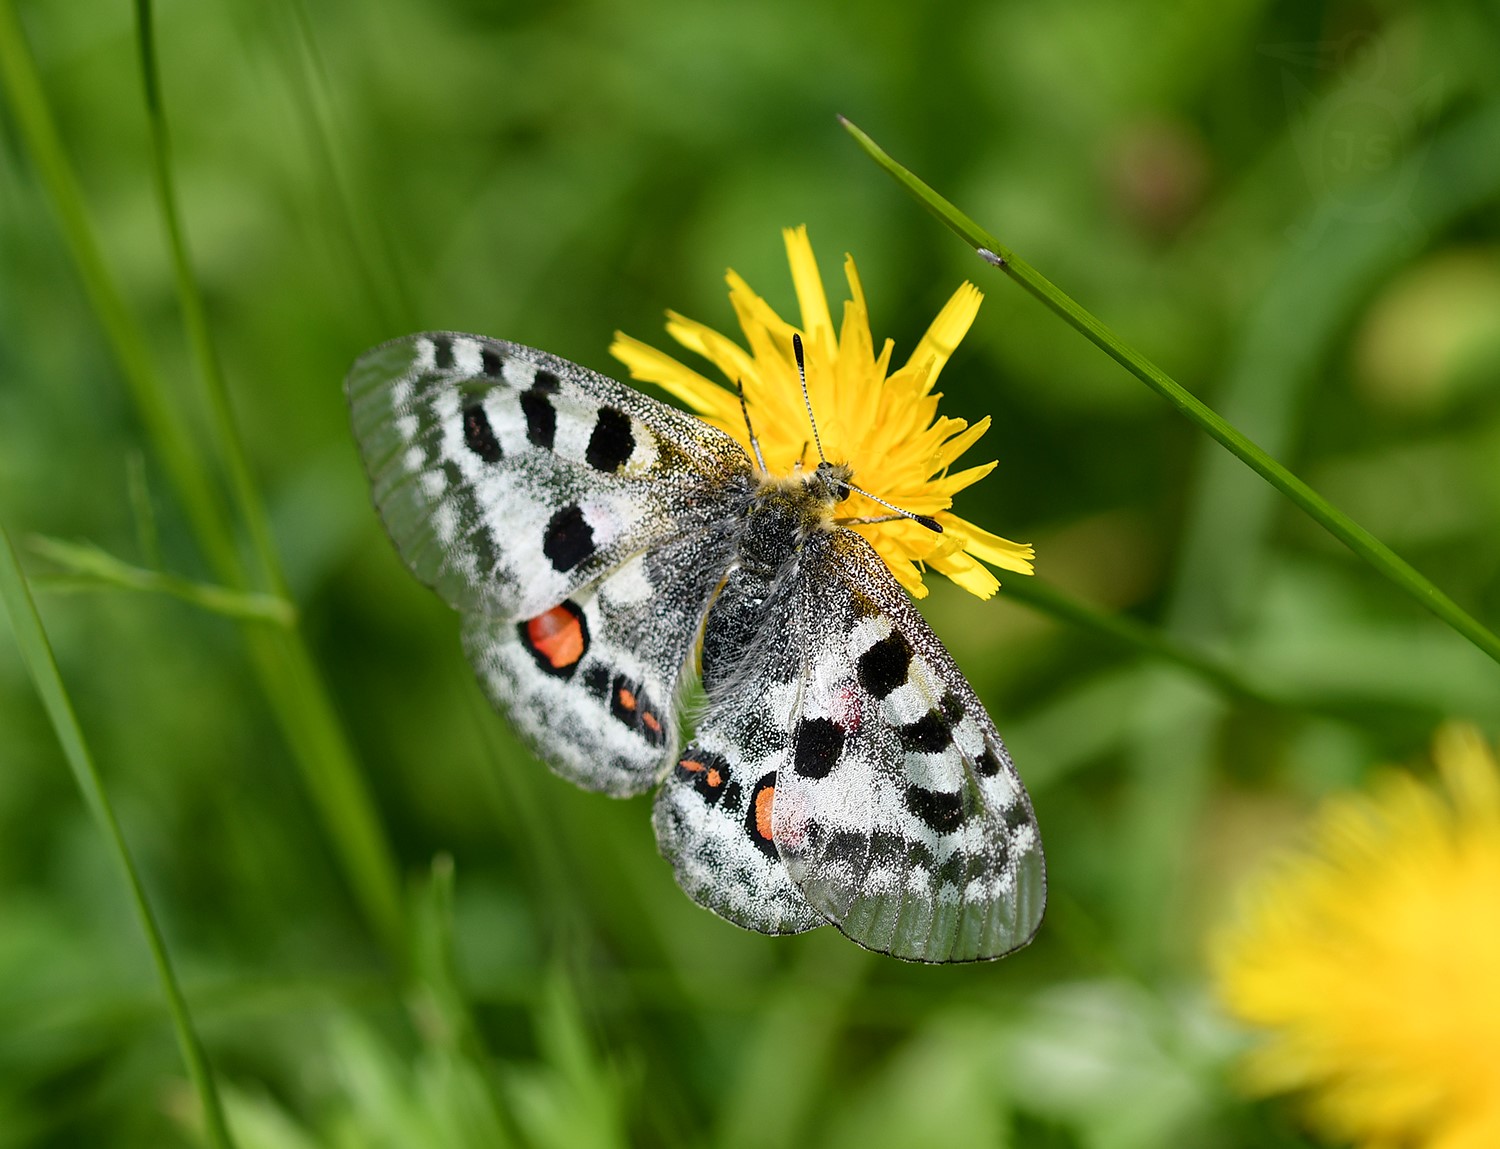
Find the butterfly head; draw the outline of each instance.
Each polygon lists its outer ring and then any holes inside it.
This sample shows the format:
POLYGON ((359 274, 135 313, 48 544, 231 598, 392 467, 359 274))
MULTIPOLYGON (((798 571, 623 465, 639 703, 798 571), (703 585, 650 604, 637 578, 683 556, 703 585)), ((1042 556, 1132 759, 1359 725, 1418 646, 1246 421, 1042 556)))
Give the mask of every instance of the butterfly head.
POLYGON ((830 505, 841 503, 851 495, 852 468, 847 464, 834 464, 824 460, 812 471, 805 476, 804 483, 809 493, 820 502, 830 505))

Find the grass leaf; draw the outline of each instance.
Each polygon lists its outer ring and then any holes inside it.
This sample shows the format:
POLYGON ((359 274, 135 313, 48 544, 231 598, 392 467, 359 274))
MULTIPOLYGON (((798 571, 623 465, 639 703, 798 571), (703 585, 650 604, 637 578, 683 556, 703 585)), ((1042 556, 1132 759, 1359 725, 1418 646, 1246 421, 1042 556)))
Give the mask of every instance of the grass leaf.
POLYGON ((133 910, 147 941, 169 1009, 177 1043, 200 1102, 209 1142, 218 1149, 229 1149, 233 1145, 210 1068, 194 1028, 165 943, 59 673, 41 619, 37 613, 7 532, 0 524, 0 594, 33 685, 41 699, 78 786, 130 894, 133 910))
POLYGON ((74 543, 34 535, 29 541, 30 549, 67 570, 69 574, 54 582, 44 577, 31 580, 40 589, 75 591, 107 588, 167 594, 210 612, 241 620, 273 623, 282 627, 295 626, 297 609, 290 601, 273 595, 238 591, 212 584, 198 583, 159 571, 134 566, 91 544, 74 543))
POLYGON ((1500 658, 1500 636, 1489 630, 1380 540, 1345 514, 1135 349, 1127 345, 1110 328, 888 154, 857 126, 840 116, 841 124, 872 159, 990 264, 1006 274, 1256 472, 1369 565, 1497 662, 1500 658))

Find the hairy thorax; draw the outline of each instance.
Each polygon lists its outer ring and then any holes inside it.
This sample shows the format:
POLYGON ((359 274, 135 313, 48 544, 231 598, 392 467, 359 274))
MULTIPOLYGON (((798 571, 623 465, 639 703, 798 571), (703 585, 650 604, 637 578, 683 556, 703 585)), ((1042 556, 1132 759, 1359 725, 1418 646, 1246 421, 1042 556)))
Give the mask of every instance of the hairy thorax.
POLYGON ((748 651, 760 640, 780 641, 783 636, 761 634, 764 629, 777 623, 767 609, 778 580, 793 568, 802 545, 812 534, 834 529, 834 507, 848 497, 852 472, 848 465, 823 463, 811 471, 785 478, 765 478, 751 494, 737 548, 737 557, 708 615, 703 636, 702 659, 702 683, 710 696, 733 681, 748 651))
POLYGON ((846 464, 832 464, 824 462, 812 471, 786 478, 765 478, 754 492, 747 510, 738 549, 739 567, 749 573, 772 579, 793 558, 805 539, 815 532, 833 528, 833 507, 848 497, 851 468, 846 464))

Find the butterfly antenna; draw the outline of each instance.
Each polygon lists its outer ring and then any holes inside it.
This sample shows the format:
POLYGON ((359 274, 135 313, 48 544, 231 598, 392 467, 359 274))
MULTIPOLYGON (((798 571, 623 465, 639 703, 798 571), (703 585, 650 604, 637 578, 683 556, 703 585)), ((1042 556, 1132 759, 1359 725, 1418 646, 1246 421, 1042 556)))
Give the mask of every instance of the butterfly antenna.
POLYGON ((813 433, 813 439, 821 461, 826 462, 826 457, 823 451, 817 426, 810 401, 806 377, 803 346, 800 335, 795 332, 792 337, 793 348, 798 370, 801 388, 813 433))
POLYGON ((933 518, 908 511, 874 495, 850 483, 846 483, 850 490, 887 508, 898 516, 913 520, 935 533, 943 533, 943 527, 933 518))
MULTIPOLYGON (((823 465, 827 466, 827 460, 823 450, 807 387, 803 345, 799 334, 793 333, 792 340, 803 395, 813 433, 813 440, 823 465)), ((877 497, 845 480, 844 484, 851 491, 859 494, 887 508, 898 516, 913 520, 936 533, 943 533, 943 528, 935 519, 908 511, 877 497)))
POLYGON ((738 397, 751 446, 758 465, 762 474, 769 474, 765 463, 759 443, 752 426, 744 393, 743 380, 736 378, 736 388, 738 397))

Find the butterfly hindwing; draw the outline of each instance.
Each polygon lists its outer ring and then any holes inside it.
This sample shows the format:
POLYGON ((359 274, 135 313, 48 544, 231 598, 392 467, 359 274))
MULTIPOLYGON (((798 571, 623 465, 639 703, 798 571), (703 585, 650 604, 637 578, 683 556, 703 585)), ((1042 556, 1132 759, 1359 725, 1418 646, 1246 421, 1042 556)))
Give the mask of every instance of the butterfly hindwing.
POLYGON ((475 336, 433 332, 392 341, 361 356, 346 380, 354 427, 377 507, 394 543, 415 574, 456 607, 510 620, 534 617, 649 547, 724 519, 731 480, 750 473, 745 453, 727 436, 694 418, 586 369, 535 349, 475 336))
POLYGON ((796 676, 796 654, 778 637, 787 628, 790 599, 773 603, 756 639, 747 646, 732 689, 724 690, 699 722, 693 743, 684 750, 656 796, 653 822, 660 851, 671 863, 680 886, 698 903, 741 927, 771 934, 796 933, 825 924, 793 883, 775 845, 771 823, 776 781, 788 759, 790 746, 786 716, 790 703, 786 690, 773 697, 764 687, 796 676))
POLYGON ((679 746, 677 699, 700 621, 728 557, 730 540, 725 532, 708 531, 667 543, 636 556, 611 574, 534 617, 514 622, 471 611, 464 619, 464 645, 491 701, 510 715, 515 726, 557 773, 586 788, 618 796, 640 793, 654 785, 679 746))
POLYGON ((796 580, 799 609, 788 641, 803 654, 797 710, 791 725, 791 759, 777 777, 772 834, 790 876, 812 907, 859 944, 906 959, 939 962, 993 958, 1026 944, 1038 927, 1045 898, 1045 873, 1031 803, 989 718, 963 676, 871 547, 855 533, 841 530, 813 536, 804 547, 796 580))

